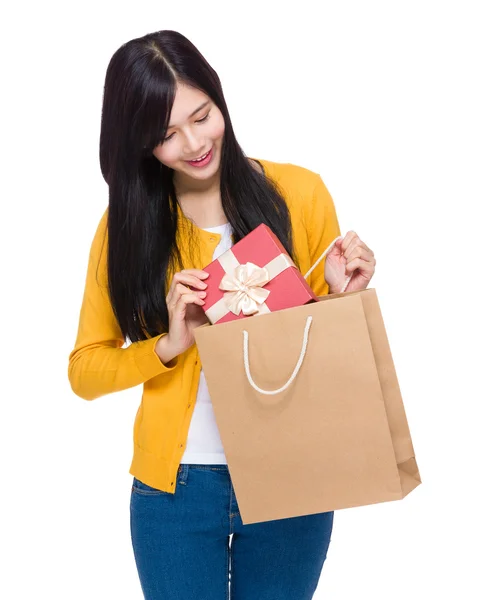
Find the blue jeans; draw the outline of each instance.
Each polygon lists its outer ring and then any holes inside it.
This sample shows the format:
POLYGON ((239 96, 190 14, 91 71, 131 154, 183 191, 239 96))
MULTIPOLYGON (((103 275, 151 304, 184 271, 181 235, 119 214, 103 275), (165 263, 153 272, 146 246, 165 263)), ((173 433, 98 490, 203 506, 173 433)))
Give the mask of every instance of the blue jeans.
POLYGON ((130 504, 130 523, 132 544, 137 568, 145 600, 310 600, 315 592, 330 542, 334 513, 328 512, 243 525, 227 465, 211 465, 181 464, 177 474, 177 486, 174 494, 155 489, 134 478, 130 504))

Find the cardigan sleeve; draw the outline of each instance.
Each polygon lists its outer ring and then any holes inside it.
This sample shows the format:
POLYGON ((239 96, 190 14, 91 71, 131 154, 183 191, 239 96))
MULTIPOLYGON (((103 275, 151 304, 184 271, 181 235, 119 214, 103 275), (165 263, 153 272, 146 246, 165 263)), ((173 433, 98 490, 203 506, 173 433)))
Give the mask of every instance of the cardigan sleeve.
POLYGON ((99 223, 90 249, 84 293, 80 311, 77 337, 74 347, 69 356, 68 373, 69 382, 74 393, 83 399, 92 400, 104 395, 136 386, 158 375, 171 372, 177 365, 177 358, 170 362, 170 366, 163 364, 155 351, 156 343, 165 333, 149 339, 133 343, 122 349, 125 341, 116 318, 108 295, 107 278, 107 208, 99 223))
MULTIPOLYGON (((320 175, 317 175, 316 181, 312 196, 311 209, 307 225, 310 259, 311 267, 315 263, 328 247, 341 233, 335 206, 334 202, 320 175)), ((325 280, 324 274, 326 258, 324 258, 312 272, 308 280, 310 286, 318 297, 329 294, 329 287, 325 280)))

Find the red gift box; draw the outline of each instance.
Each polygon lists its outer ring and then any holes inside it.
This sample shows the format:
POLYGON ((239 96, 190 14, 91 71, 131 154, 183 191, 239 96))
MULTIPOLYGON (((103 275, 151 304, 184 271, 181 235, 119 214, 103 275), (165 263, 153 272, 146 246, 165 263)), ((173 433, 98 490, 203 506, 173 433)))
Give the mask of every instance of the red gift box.
POLYGON ((277 237, 266 224, 261 224, 218 258, 203 269, 211 276, 205 280, 207 285, 204 309, 208 318, 211 323, 222 323, 251 316, 303 305, 317 299, 311 288, 303 277, 277 237))

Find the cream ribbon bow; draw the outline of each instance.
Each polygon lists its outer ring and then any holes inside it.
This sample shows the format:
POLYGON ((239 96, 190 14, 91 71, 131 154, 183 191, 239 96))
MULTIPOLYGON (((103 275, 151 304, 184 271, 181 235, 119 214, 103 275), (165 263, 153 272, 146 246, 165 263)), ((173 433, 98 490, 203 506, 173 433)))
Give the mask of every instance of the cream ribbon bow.
POLYGON ((269 290, 263 288, 270 280, 269 272, 267 268, 258 266, 250 262, 241 264, 234 269, 233 274, 228 274, 224 275, 219 286, 221 290, 225 291, 224 297, 224 301, 227 307, 233 314, 238 315, 242 312, 246 316, 252 315, 259 312, 259 306, 263 304, 270 294, 269 290))

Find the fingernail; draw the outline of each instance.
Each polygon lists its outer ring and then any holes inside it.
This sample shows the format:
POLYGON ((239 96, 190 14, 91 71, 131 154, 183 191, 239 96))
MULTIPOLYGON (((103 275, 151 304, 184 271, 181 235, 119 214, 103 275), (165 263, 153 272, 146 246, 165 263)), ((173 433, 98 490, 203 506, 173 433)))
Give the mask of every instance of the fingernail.
POLYGON ((206 292, 199 292, 199 296, 201 297, 205 297, 206 296, 206 292))

